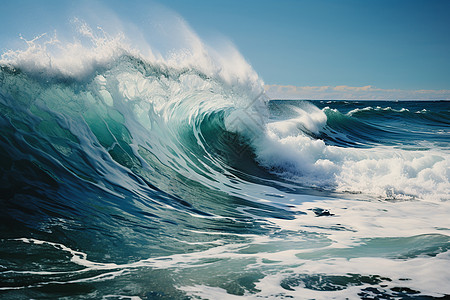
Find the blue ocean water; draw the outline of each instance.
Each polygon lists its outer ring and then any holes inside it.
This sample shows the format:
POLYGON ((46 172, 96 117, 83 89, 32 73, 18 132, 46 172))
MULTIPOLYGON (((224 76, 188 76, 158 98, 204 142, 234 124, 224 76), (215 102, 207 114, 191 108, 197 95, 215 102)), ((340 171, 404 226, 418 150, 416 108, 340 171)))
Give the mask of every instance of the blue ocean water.
POLYGON ((265 96, 262 82, 244 60, 220 61, 214 54, 196 53, 162 61, 131 50, 115 39, 93 39, 92 47, 72 43, 57 54, 37 42, 30 42, 27 49, 9 52, 0 60, 0 206, 0 297, 7 299, 73 298, 87 299, 429 299, 450 297, 450 204, 450 101, 296 101, 270 100, 265 96))

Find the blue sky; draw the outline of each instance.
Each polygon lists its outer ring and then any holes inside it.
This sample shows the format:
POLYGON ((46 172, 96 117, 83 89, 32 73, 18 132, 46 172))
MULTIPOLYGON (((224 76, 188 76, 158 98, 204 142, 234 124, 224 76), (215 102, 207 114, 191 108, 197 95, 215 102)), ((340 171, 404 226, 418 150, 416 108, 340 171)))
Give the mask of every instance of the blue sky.
MULTIPOLYGON (((229 0, 225 1, 207 0, 188 1, 172 0, 158 2, 113 0, 109 1, 85 1, 81 6, 79 1, 31 1, 19 0, 3 2, 0 14, 0 49, 15 47, 19 32, 28 38, 64 27, 70 18, 77 15, 83 18, 85 14, 95 15, 98 10, 106 7, 121 20, 144 28, 151 21, 151 16, 163 6, 178 13, 206 42, 220 36, 232 41, 265 82, 269 90, 281 93, 280 86, 289 86, 294 98, 306 90, 302 87, 315 87, 317 92, 338 91, 341 86, 349 87, 351 92, 356 92, 376 90, 378 97, 383 97, 379 90, 393 94, 403 91, 429 90, 430 94, 437 93, 437 97, 450 97, 450 8, 450 1, 429 0, 323 1, 301 1, 229 0)), ((408 97, 415 97, 410 93, 408 97)))

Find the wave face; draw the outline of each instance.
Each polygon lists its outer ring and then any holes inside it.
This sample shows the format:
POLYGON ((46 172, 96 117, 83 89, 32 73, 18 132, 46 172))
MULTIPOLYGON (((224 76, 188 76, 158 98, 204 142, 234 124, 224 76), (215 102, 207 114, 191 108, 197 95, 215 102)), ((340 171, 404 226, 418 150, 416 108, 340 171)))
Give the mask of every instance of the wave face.
POLYGON ((311 298, 315 299, 389 297, 444 297, 449 295, 449 202, 450 106, 448 102, 412 102, 268 101, 263 92, 263 83, 247 63, 233 49, 226 59, 196 40, 191 50, 165 59, 134 50, 119 38, 95 35, 85 24, 79 30, 89 38, 89 45, 74 43, 50 49, 54 42, 29 41, 26 50, 5 52, 0 63, 0 166, 1 172, 0 253, 0 295, 13 298, 38 298, 59 297, 121 299, 175 299, 198 298, 215 299, 241 296, 245 298, 311 298))

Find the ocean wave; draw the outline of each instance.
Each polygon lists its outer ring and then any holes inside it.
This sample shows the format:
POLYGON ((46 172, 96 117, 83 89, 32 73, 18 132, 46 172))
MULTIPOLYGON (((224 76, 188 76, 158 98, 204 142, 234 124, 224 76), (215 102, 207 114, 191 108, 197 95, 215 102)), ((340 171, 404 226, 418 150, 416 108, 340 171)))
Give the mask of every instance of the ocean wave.
POLYGON ((9 53, 2 58, 2 100, 6 111, 10 111, 8 120, 30 147, 43 151, 76 176, 96 183, 104 181, 98 175, 96 180, 91 174, 97 174, 117 183, 115 163, 152 182, 159 188, 167 188, 162 178, 181 176, 192 179, 206 186, 226 191, 234 184, 228 170, 239 169, 243 164, 239 162, 241 154, 248 153, 247 170, 252 169, 260 175, 268 171, 288 179, 301 178, 301 186, 337 191, 364 193, 389 199, 408 198, 446 199, 449 176, 445 171, 448 167, 447 154, 430 150, 413 152, 391 148, 376 139, 390 130, 360 120, 362 113, 411 113, 407 108, 373 107, 352 110, 343 115, 339 111, 327 108, 321 110, 309 102, 278 108, 269 105, 262 88, 262 82, 244 61, 240 61, 247 71, 237 73, 227 72, 202 48, 199 55, 204 57, 194 66, 175 66, 170 59, 164 61, 144 57, 122 41, 120 37, 97 36, 83 23, 81 32, 90 39, 89 47, 82 44, 69 44, 63 47, 54 40, 46 41, 30 40, 26 50, 9 53), (55 54, 47 47, 58 44, 59 52, 55 54), (76 155, 79 164, 71 163, 76 155), (157 170, 155 164, 162 165, 157 170), (71 55, 73 50, 78 56, 71 55))
POLYGON ((412 113, 415 109, 363 109, 349 113, 334 107, 341 105, 354 108, 353 103, 330 102, 326 108, 309 101, 269 101, 264 93, 262 81, 234 48, 224 55, 211 49, 186 28, 181 27, 192 44, 166 57, 151 49, 147 54, 131 46, 123 35, 112 36, 79 22, 80 41, 65 43, 45 36, 26 42, 26 49, 7 52, 0 62, 0 158, 2 206, 0 274, 2 294, 27 298, 55 296, 153 298, 181 299, 187 297, 298 297, 306 294, 313 298, 356 297, 375 291, 387 297, 416 293, 415 287, 426 293, 441 296, 449 293, 445 284, 448 256, 448 193, 450 176, 448 134, 443 125, 449 117, 445 108, 436 112, 430 108, 422 113, 432 125, 424 133, 405 131, 396 123, 387 123, 379 115, 412 113), (430 283, 430 273, 422 273, 425 268, 443 273, 430 283), (431 145, 420 144, 425 133, 431 145))

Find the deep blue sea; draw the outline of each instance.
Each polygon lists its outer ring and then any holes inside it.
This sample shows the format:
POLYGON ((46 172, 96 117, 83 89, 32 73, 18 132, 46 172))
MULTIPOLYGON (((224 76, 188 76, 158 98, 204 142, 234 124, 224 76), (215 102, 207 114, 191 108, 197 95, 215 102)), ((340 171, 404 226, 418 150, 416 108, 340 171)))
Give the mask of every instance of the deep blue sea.
POLYGON ((450 101, 343 101, 269 100, 257 75, 244 64, 238 69, 234 63, 228 70, 214 61, 214 55, 203 61, 195 57, 195 63, 178 57, 176 63, 147 58, 104 38, 88 50, 78 45, 70 44, 58 55, 30 41, 28 49, 6 53, 0 62, 0 299, 442 299, 450 297, 450 101))

